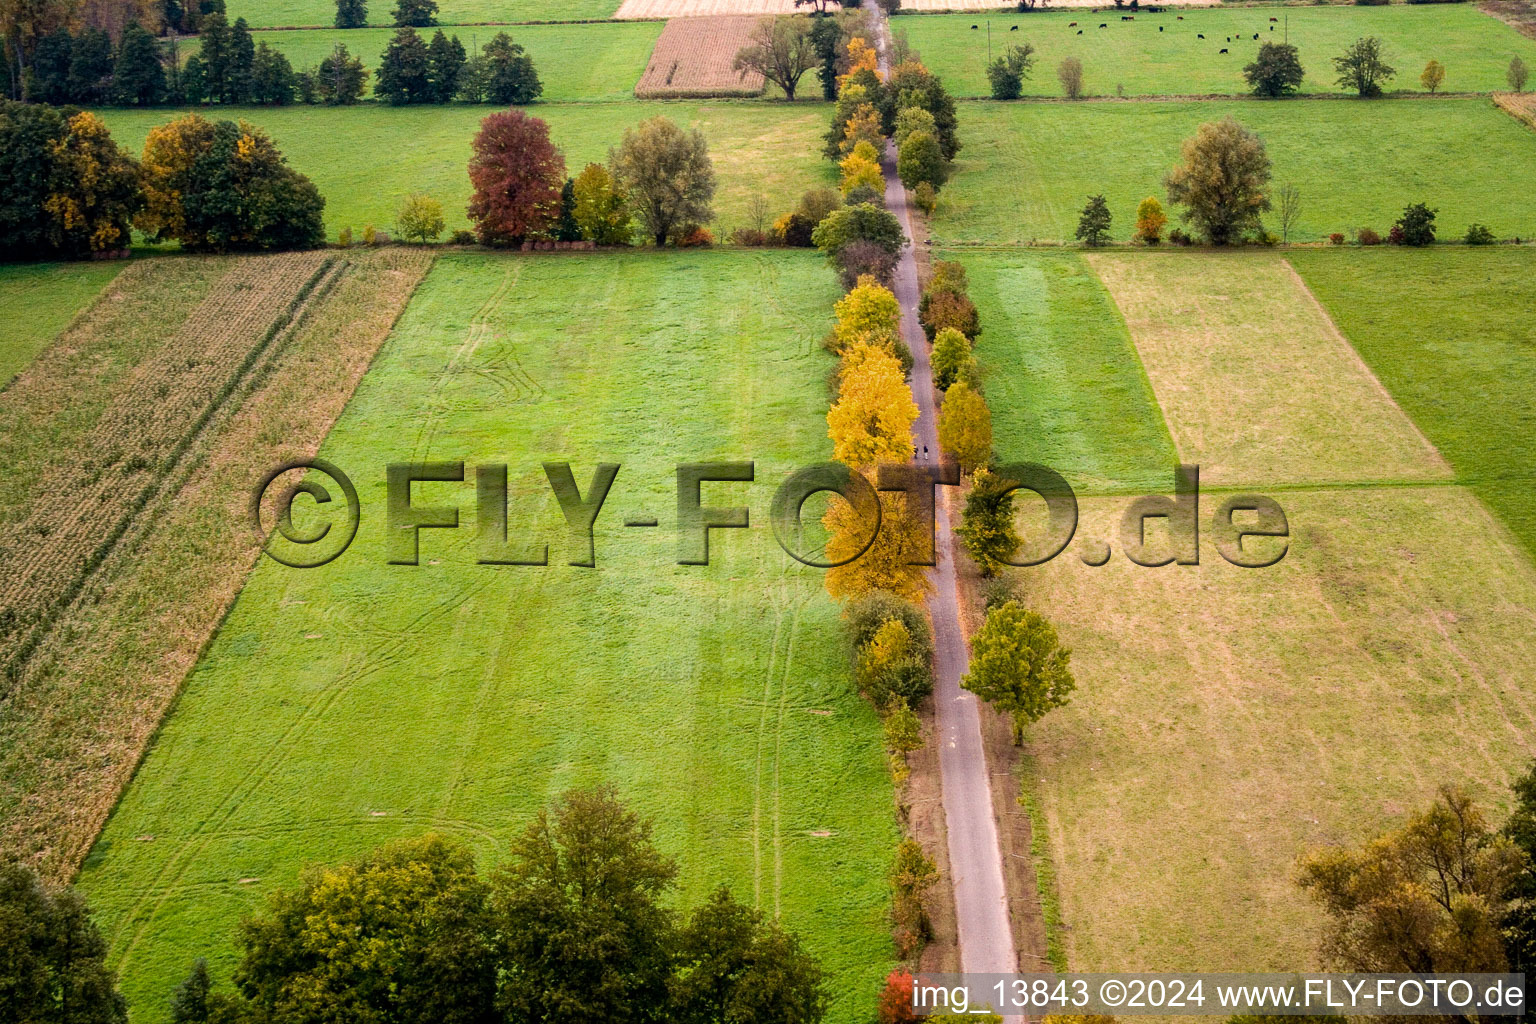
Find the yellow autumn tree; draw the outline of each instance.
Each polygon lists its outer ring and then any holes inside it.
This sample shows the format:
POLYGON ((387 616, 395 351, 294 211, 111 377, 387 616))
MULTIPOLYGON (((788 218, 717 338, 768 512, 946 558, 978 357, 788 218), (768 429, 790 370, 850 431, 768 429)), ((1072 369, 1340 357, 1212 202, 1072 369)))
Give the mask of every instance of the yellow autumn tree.
POLYGON ((884 349, 866 342, 855 342, 848 348, 840 374, 839 396, 826 415, 836 460, 855 468, 887 462, 902 463, 909 461, 913 451, 910 428, 920 414, 905 380, 900 361, 884 349))
POLYGON ((878 150, 883 143, 883 132, 879 113, 872 104, 864 103, 858 105, 845 123, 843 138, 839 144, 840 150, 844 153, 850 153, 863 141, 878 150))
MULTIPOLYGON (((845 197, 856 188, 865 187, 883 191, 883 176, 878 163, 862 157, 856 153, 852 153, 840 162, 841 178, 839 186, 840 191, 845 197)), ((867 146, 866 142, 860 142, 859 146, 867 146)))
POLYGON ((900 310, 899 302, 891 291, 877 282, 872 275, 861 275, 855 286, 835 306, 837 321, 834 327, 835 349, 842 352, 856 341, 862 340, 890 350, 899 336, 900 310))
POLYGON ((214 125, 199 115, 188 114, 151 130, 146 139, 141 163, 145 173, 144 189, 145 209, 135 224, 147 234, 178 238, 186 232, 185 210, 175 184, 189 175, 198 157, 213 145, 214 125))
POLYGON ((878 52, 862 37, 857 36, 850 38, 846 46, 848 57, 848 71, 837 79, 840 87, 856 72, 867 69, 880 77, 878 69, 878 52))
MULTIPOLYGON (((917 603, 931 589, 926 566, 909 564, 926 553, 926 536, 931 527, 909 511, 905 495, 898 491, 878 493, 881 504, 881 522, 873 543, 859 556, 846 564, 826 570, 825 585, 833 599, 846 600, 880 589, 917 603)), ((845 500, 832 499, 822 521, 829 533, 825 550, 827 559, 837 563, 854 555, 869 536, 869 527, 845 500)), ((872 479, 876 472, 871 469, 866 472, 872 479)))
POLYGON ((957 381, 946 392, 939 414, 938 433, 941 448, 953 454, 964 472, 972 472, 990 462, 992 446, 992 429, 990 411, 983 397, 965 381, 957 381))
POLYGON ((94 113, 80 112, 69 118, 66 133, 49 144, 54 158, 48 194, 42 205, 51 217, 48 242, 55 250, 74 256, 125 248, 130 242, 129 223, 140 204, 140 170, 118 148, 105 125, 94 113))

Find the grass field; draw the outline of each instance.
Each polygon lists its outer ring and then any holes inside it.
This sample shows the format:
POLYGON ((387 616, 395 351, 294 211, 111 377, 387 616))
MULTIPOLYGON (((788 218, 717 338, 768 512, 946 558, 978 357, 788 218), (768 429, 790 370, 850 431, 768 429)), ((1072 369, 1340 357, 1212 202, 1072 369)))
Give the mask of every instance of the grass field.
POLYGON ((81 309, 85 308, 123 268, 123 263, 109 261, 97 263, 34 264, 0 265, 0 321, 7 325, 0 339, 0 390, 8 385, 81 309))
MULTIPOLYGON (((458 24, 600 20, 610 18, 616 10, 617 0, 439 0, 439 23, 458 24)), ((228 7, 229 20, 244 16, 253 28, 329 27, 334 25, 335 7, 333 0, 233 0, 228 7)), ((392 25, 393 0, 370 0, 368 7, 368 23, 375 26, 392 25)))
POLYGON ((1124 323, 1104 287, 1079 255, 1068 253, 982 253, 966 251, 938 254, 964 263, 984 329, 975 344, 992 410, 995 448, 1004 460, 1041 462, 1064 474, 1076 489, 1167 487, 1177 456, 1124 323))
POLYGON ((1529 398, 1536 386, 1536 332, 1529 311, 1536 303, 1536 250, 1518 249, 1401 252, 1349 251, 1296 252, 1289 258, 1385 386, 1454 467, 1456 471, 1522 541, 1527 550, 1536 555, 1536 506, 1529 477, 1536 462, 1536 416, 1529 398))
POLYGON ((1161 398, 1181 461, 1200 465, 1202 482, 1221 486, 1254 485, 1300 480, 1328 482, 1449 478, 1451 471, 1338 334, 1283 257, 1261 253, 1134 253, 1087 256, 1124 316, 1155 393, 1161 398))
POLYGON ((898 18, 893 22, 956 96, 991 96, 986 74, 988 21, 993 56, 1001 54, 1006 46, 1027 41, 1035 47, 1037 63, 1023 91, 1029 96, 1062 96, 1055 70, 1062 59, 1075 56, 1083 63, 1086 92, 1091 95, 1153 95, 1244 94, 1250 91, 1241 73, 1263 43, 1288 40, 1297 47, 1306 75, 1301 90, 1306 93, 1339 93, 1332 59, 1361 36, 1379 36, 1385 43, 1387 60, 1398 72, 1390 88, 1420 91, 1419 73, 1430 59, 1438 59, 1447 69, 1443 92, 1488 92, 1507 88, 1504 73, 1513 55, 1536 64, 1536 43, 1469 4, 1424 5, 1208 8, 1136 14, 1133 22, 1122 22, 1120 11, 1046 11, 1021 15, 1003 12, 898 18))
POLYGON ((885 876, 897 834, 876 716, 853 692, 833 607, 816 572, 798 567, 774 545, 765 520, 770 495, 790 469, 826 457, 823 335, 837 287, 819 259, 807 253, 741 254, 698 252, 640 256, 446 256, 439 260, 321 451, 355 477, 362 499, 362 531, 349 553, 325 568, 301 573, 264 560, 253 574, 88 861, 81 878, 124 973, 124 988, 148 1021, 198 954, 227 972, 233 924, 272 887, 291 883, 304 862, 348 857, 390 837, 436 829, 464 837, 491 862, 536 808, 567 786, 611 780, 634 806, 657 819, 659 843, 681 861, 687 904, 724 880, 799 931, 830 971, 837 999, 831 1021, 861 1021, 891 961, 885 876), (465 530, 424 532, 419 567, 385 565, 384 465, 427 458, 509 463, 512 530, 550 539, 549 568, 474 565, 474 483, 418 485, 416 503, 459 503, 465 530), (675 464, 721 458, 756 460, 756 484, 705 484, 705 503, 750 506, 754 528, 715 534, 708 568, 675 565, 675 464), (595 462, 623 464, 596 531, 596 570, 568 567, 564 526, 539 466, 544 459, 570 460, 583 491, 595 462), (662 530, 624 530, 624 516, 657 513, 662 530))
MULTIPOLYGON (((1291 880, 1294 857, 1314 845, 1361 842, 1430 800, 1441 782, 1465 783, 1501 818, 1508 808, 1508 784, 1536 752, 1536 693, 1530 685, 1528 653, 1536 639, 1536 573, 1474 496, 1459 487, 1277 491, 1294 537, 1284 561, 1265 570, 1231 567, 1206 542, 1200 566, 1142 569, 1118 555, 1102 569, 1085 567, 1073 551, 1037 570, 1023 570, 1027 602, 1058 625, 1079 685, 1072 704, 1030 728, 1030 785, 1045 814, 1070 966, 1075 970, 1291 970, 1316 966, 1321 915, 1291 880)), ((1112 540, 1126 498, 1083 501, 1080 537, 1112 540)))
MULTIPOLYGON (((413 191, 423 191, 442 201, 449 231, 469 225, 464 211, 470 192, 467 170, 471 141, 482 119, 495 108, 467 106, 391 108, 373 105, 347 108, 253 108, 215 112, 221 116, 245 118, 268 130, 292 166, 310 176, 327 200, 325 223, 332 238, 346 225, 358 232, 369 222, 382 229, 390 227, 403 197, 413 191)), ((836 167, 820 157, 820 140, 831 108, 821 102, 790 107, 741 101, 534 105, 528 112, 549 122, 552 139, 565 153, 568 173, 574 176, 588 161, 605 161, 610 147, 618 146, 624 130, 657 113, 704 132, 719 181, 715 202, 717 225, 728 231, 747 222, 747 206, 753 195, 767 195, 774 211, 790 210, 806 188, 835 182, 836 167)), ((175 116, 165 111, 110 110, 102 113, 115 138, 131 152, 138 153, 149 130, 175 116)))
MULTIPOLYGON (((663 25, 645 22, 611 23, 592 25, 541 25, 519 26, 505 29, 515 42, 523 46, 535 64, 543 85, 542 102, 619 100, 630 98, 663 25)), ((324 29, 297 31, 258 32, 253 35, 285 53, 296 69, 315 67, 341 42, 374 73, 395 31, 392 27, 348 30, 324 29)), ((444 27, 445 35, 457 37, 470 53, 475 53, 501 29, 486 27, 444 27)), ((429 41, 435 29, 417 30, 429 41)), ((377 80, 370 77, 370 90, 377 80)))
MULTIPOLYGON (((1144 569, 1126 560, 1116 537, 1129 497, 1085 497, 1076 541, 1062 558, 1019 574, 1026 602, 1054 622, 1071 652, 1078 690, 1071 705, 1030 727, 1026 787, 1041 813, 1062 921, 1058 935, 1073 970, 1291 970, 1315 964, 1320 915, 1291 881, 1293 858, 1312 845, 1359 842, 1430 798, 1440 782, 1464 782, 1502 814, 1509 780, 1536 751, 1536 704, 1525 656, 1536 636, 1536 569, 1469 488, 1420 483, 1432 468, 1405 417, 1369 379, 1276 254, 1009 254, 962 251, 986 327, 978 345, 1001 451, 1025 431, 1027 451, 1076 469, 1109 452, 1117 465, 1165 464, 1171 457, 1163 416, 1185 453, 1219 464, 1227 448, 1244 457, 1228 461, 1282 504, 1291 527, 1287 557, 1269 569, 1238 569, 1220 558, 1205 519, 1200 565, 1144 569), (1106 540, 1116 549, 1107 567, 1090 568, 1080 559, 1106 540), (1018 405, 1042 408, 1039 424, 1019 421, 1018 405), (1130 339, 1110 300, 1126 309, 1130 339)), ((1465 354, 1472 357, 1478 309, 1495 307, 1490 374, 1530 332, 1519 320, 1526 254, 1468 252, 1459 272, 1422 253, 1387 295, 1348 256, 1318 252, 1309 276, 1334 275, 1374 302, 1356 313, 1385 337, 1424 337, 1424 346, 1399 346, 1422 366, 1423 386, 1444 372, 1432 300, 1420 320, 1387 316, 1440 273, 1447 301, 1465 301, 1465 354), (1476 271, 1473 256, 1495 258, 1476 271)), ((1467 366, 1445 405, 1447 419, 1474 396, 1479 378, 1467 366)), ((1509 417, 1525 381, 1515 376, 1493 393, 1509 417)), ((1381 281, 1400 264, 1376 262, 1381 281)), ((1205 494, 1201 514, 1208 517, 1218 496, 1205 494)))
POLYGON ((1021 242, 1071 239, 1087 196, 1104 192, 1114 217, 1112 236, 1125 241, 1133 234, 1135 204, 1148 195, 1163 196, 1162 178, 1179 160, 1181 142, 1205 122, 1230 114, 1263 137, 1273 165, 1273 185, 1295 184, 1302 192, 1302 211, 1290 240, 1314 240, 1365 225, 1384 233, 1408 203, 1423 201, 1439 209, 1442 233, 1458 238, 1474 220, 1488 224, 1500 237, 1536 237, 1536 202, 1522 170, 1536 162, 1536 134, 1483 99, 1407 101, 1155 102, 1060 104, 979 102, 965 105, 961 118, 963 149, 931 225, 934 238, 942 242, 1021 242))

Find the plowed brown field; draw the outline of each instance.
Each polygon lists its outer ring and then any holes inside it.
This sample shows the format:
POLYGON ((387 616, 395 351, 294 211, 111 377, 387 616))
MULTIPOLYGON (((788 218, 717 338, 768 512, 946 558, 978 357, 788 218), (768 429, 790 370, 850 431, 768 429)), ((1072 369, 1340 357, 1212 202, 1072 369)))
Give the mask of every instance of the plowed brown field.
POLYGON ((761 96, 767 83, 760 73, 735 71, 732 66, 735 55, 748 41, 759 20, 758 16, 726 16, 722 17, 681 17, 668 21, 652 53, 648 66, 634 89, 638 98, 718 97, 723 96, 761 96))

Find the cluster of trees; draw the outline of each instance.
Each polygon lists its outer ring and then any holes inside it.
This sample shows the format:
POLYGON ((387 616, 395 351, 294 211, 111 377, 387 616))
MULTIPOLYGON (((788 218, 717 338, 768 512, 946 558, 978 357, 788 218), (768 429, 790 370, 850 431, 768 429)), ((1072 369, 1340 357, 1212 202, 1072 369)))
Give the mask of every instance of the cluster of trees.
MULTIPOLYGON (((678 867, 654 847, 651 824, 625 807, 608 788, 567 792, 514 840, 508 860, 482 875, 470 850, 458 840, 432 834, 393 842, 349 863, 309 868, 295 889, 273 893, 264 911, 241 922, 237 939, 240 955, 230 992, 215 988, 201 959, 171 1000, 171 1024, 253 1024, 270 1021, 310 1024, 343 1020, 395 1024, 450 1022, 489 1024, 584 1024, 591 1021, 674 1021, 680 1024, 817 1024, 829 1005, 823 970, 796 937, 722 887, 686 916, 669 909, 678 867)), ((79 897, 69 890, 50 891, 26 868, 0 866, 0 958, 8 984, 0 986, 0 1017, 8 1021, 83 1021, 122 1024, 128 1017, 105 958, 106 946, 79 897)))
POLYGON ((1460 787, 1443 787, 1436 802, 1410 816, 1406 823, 1355 848, 1330 847, 1309 852, 1299 860, 1300 883, 1329 915, 1322 951, 1326 963, 1346 971, 1394 973, 1529 972, 1536 966, 1536 768, 1535 764, 1513 784, 1514 809, 1502 828, 1495 830, 1471 796, 1460 787))
POLYGON ((473 142, 469 173, 473 189, 468 211, 480 243, 491 245, 519 245, 528 240, 591 241, 600 245, 631 245, 636 223, 657 245, 708 245, 709 233, 702 225, 713 218, 712 202, 716 183, 705 140, 697 130, 684 130, 660 114, 625 132, 620 146, 610 152, 608 165, 590 163, 575 179, 567 178, 564 158, 550 140, 547 123, 513 109, 485 117, 473 142))
POLYGON ((0 202, 0 254, 8 258, 82 257, 127 248, 131 224, 155 241, 177 240, 187 249, 213 251, 302 248, 323 243, 323 199, 309 180, 291 168, 265 134, 251 125, 208 121, 190 114, 151 131, 140 162, 123 153, 95 114, 7 101, 0 108, 0 180, 8 183, 0 202))
POLYGON ((457 99, 473 103, 491 102, 500 105, 523 105, 535 102, 544 89, 530 56, 503 31, 483 46, 480 54, 468 56, 457 35, 448 37, 439 29, 428 43, 411 27, 399 27, 380 59, 375 94, 393 105, 444 103, 457 99))
MULTIPOLYGON (((1363 98, 1381 97, 1385 86, 1398 72, 1387 62, 1383 42, 1377 37, 1360 37, 1333 61, 1337 75, 1336 83, 1363 98)), ((1254 61, 1245 67, 1244 75, 1254 95, 1276 97, 1291 95, 1299 91, 1304 75, 1297 46, 1291 44, 1267 42, 1261 45, 1254 61)), ((1420 74, 1420 84, 1429 93, 1436 93, 1446 78, 1446 68, 1441 62, 1431 59, 1420 74)), ((1511 91, 1522 92, 1529 77, 1529 70, 1519 56, 1511 60, 1505 73, 1511 91)))
POLYGON ((38 40, 26 68, 23 94, 29 101, 60 105, 70 104, 89 105, 116 104, 126 106, 151 105, 164 102, 174 94, 162 65, 159 45, 151 33, 135 21, 124 27, 116 43, 104 29, 86 27, 75 33, 63 25, 38 40))
MULTIPOLYGON (((435 0, 397 0, 392 12, 392 22, 395 27, 431 27, 437 24, 438 5, 435 0)), ((361 28, 367 25, 367 0, 336 0, 335 28, 344 29, 361 28)))

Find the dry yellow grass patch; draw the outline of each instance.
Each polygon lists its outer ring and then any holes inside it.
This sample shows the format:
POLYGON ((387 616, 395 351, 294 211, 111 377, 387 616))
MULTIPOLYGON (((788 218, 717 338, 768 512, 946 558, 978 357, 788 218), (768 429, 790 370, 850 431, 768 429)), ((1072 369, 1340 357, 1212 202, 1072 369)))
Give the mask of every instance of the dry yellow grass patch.
MULTIPOLYGON (((1314 964, 1318 915, 1291 881, 1295 855, 1314 844, 1358 841, 1430 798, 1441 781, 1465 782, 1495 806, 1507 806, 1507 783, 1536 752, 1536 694, 1527 653, 1536 642, 1536 574, 1476 498, 1457 486, 1281 493, 1293 534, 1289 554, 1275 567, 1247 571, 1225 563, 1207 541, 1200 566, 1141 569, 1118 553, 1104 568, 1087 568, 1073 550, 1024 576, 1027 600, 1056 624, 1071 649, 1078 688, 1073 704, 1034 725, 1027 744, 1036 762, 1027 783, 1044 805, 1071 967, 1076 970, 1290 970, 1314 964)), ((1126 499, 1085 500, 1080 538, 1110 538, 1126 499)), ((1201 499, 1207 518, 1215 501, 1201 499)))
POLYGON ((1377 381, 1283 258, 1249 253, 1157 253, 1088 256, 1126 319, 1182 460, 1200 465, 1204 483, 1233 484, 1446 479, 1451 470, 1377 381))

